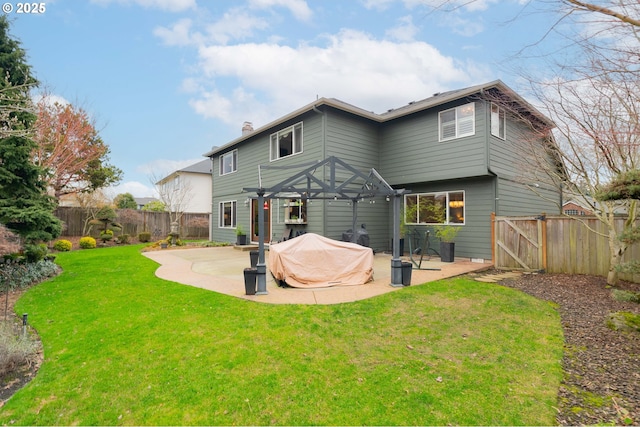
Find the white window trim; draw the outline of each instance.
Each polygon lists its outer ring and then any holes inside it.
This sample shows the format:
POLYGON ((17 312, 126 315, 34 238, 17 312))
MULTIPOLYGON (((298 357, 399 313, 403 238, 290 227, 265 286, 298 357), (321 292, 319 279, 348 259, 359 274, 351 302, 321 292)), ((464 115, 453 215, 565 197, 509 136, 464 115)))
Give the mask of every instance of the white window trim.
POLYGON ((237 166, 238 150, 237 149, 230 151, 219 156, 219 176, 227 175, 233 173, 237 172, 238 167, 237 166), (224 173, 223 168, 224 160, 227 156, 231 156, 232 158, 232 164, 233 162, 232 170, 229 172, 224 173))
POLYGON ((491 102, 490 117, 490 131, 491 135, 500 139, 506 140, 507 125, 506 124, 506 115, 505 110, 496 104, 491 102), (494 134, 494 118, 493 120, 494 115, 493 111, 494 107, 498 109, 498 131, 494 134), (500 123, 501 119, 504 123, 503 128, 504 135, 499 135, 500 123))
POLYGON ((237 200, 227 200, 219 202, 218 207, 218 228, 225 229, 235 229, 237 222, 237 200), (231 203, 232 214, 231 221, 231 225, 225 225, 223 220, 224 204, 231 203))
MULTIPOLYGON (((407 198, 417 196, 419 201, 420 196, 431 196, 435 197, 443 195, 446 195, 446 221, 443 223, 430 223, 422 222, 416 223, 406 222, 407 225, 424 225, 428 226, 441 225, 458 225, 462 226, 466 224, 465 217, 466 219, 466 207, 467 203, 466 198, 466 194, 465 190, 452 190, 448 191, 444 191, 425 193, 414 193, 406 194, 404 197, 403 216, 406 211, 407 202, 407 198), (450 212, 449 208, 450 200, 450 193, 462 193, 463 197, 463 222, 450 222, 450 212)), ((406 221, 406 217, 403 217, 404 221, 406 221)))
POLYGON ((438 114, 438 128, 439 142, 448 141, 461 138, 475 135, 475 102, 465 104, 446 110, 440 111, 438 114), (455 136, 450 137, 446 138, 442 138, 442 115, 451 111, 455 111, 455 136), (460 131, 459 111, 464 108, 472 105, 473 113, 471 117, 472 127, 472 131, 462 134, 461 135, 460 131))
MULTIPOLYGON (((298 122, 288 127, 271 134, 269 138, 270 157, 270 161, 275 161, 297 155, 303 153, 304 149, 303 144, 303 122, 298 122), (300 130, 301 140, 299 144, 301 150, 286 156, 280 157, 279 153, 273 153, 273 145, 272 140, 275 135, 276 141, 279 140, 279 135, 288 131, 293 133, 295 139, 295 128, 300 125, 300 130), (274 154, 279 155, 274 158, 274 154)), ((293 144, 293 149, 297 145, 294 139, 293 144)))

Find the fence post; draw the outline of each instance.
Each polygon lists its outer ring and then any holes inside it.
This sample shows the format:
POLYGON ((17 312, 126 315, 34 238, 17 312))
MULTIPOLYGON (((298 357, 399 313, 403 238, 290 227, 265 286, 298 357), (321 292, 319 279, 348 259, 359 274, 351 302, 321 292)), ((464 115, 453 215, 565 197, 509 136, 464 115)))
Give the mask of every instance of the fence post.
POLYGON ((496 250, 495 245, 496 247, 495 236, 495 222, 496 216, 495 212, 491 212, 491 251, 492 261, 493 262, 495 267, 496 257, 496 250))
POLYGON ((543 272, 546 272, 547 268, 547 246, 546 213, 543 212, 537 219, 538 239, 538 255, 540 266, 543 272))

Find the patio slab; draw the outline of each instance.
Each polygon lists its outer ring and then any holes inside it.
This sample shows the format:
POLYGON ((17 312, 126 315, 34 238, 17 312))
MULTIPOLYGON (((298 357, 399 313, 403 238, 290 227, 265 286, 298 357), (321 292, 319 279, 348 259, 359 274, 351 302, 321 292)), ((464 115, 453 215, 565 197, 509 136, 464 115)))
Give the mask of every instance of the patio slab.
MULTIPOLYGON (((268 269, 268 251, 265 251, 267 269, 266 286, 268 295, 245 295, 243 270, 251 266, 249 252, 236 250, 232 246, 226 247, 183 249, 146 252, 142 254, 160 264, 155 275, 160 278, 217 292, 252 301, 276 304, 333 304, 356 301, 403 289, 391 286, 391 254, 379 253, 374 256, 374 279, 366 284, 356 285, 343 285, 321 288, 307 289, 279 287, 268 269)), ((491 268, 493 264, 473 262, 467 258, 456 258, 454 263, 444 263, 439 260, 424 260, 420 267, 441 270, 412 270, 411 286, 491 268)))

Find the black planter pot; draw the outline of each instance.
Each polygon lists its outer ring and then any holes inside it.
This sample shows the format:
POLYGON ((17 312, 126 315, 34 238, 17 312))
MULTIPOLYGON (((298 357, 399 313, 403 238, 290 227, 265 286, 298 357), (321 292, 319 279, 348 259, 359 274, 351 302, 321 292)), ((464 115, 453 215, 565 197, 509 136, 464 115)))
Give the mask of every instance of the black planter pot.
POLYGON ((441 242, 440 245, 440 251, 441 261, 444 262, 454 262, 455 243, 453 242, 441 242))
POLYGON ((257 278, 257 269, 253 268, 244 268, 245 295, 255 295, 257 286, 256 282, 257 278))
POLYGON ((236 244, 239 245, 246 245, 247 243, 247 235, 237 235, 237 239, 236 244))
MULTIPOLYGON (((399 241, 399 254, 401 257, 404 253, 404 243, 405 239, 404 238, 400 238, 399 241)), ((391 251, 393 251, 393 239, 391 239, 391 251)))

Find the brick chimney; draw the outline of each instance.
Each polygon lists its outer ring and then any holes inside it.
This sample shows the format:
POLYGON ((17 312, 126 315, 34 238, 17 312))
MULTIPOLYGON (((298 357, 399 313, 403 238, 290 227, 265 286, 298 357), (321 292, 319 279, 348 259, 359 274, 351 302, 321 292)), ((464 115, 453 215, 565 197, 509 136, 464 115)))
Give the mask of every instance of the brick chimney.
POLYGON ((253 132, 254 128, 253 130, 252 122, 245 121, 243 124, 242 129, 242 134, 243 136, 253 132))

